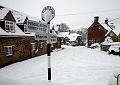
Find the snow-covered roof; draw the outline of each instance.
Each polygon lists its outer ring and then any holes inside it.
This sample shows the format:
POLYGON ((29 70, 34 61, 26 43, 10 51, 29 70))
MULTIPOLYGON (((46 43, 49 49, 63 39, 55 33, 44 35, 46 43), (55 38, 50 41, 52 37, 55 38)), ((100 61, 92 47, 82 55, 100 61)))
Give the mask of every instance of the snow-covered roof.
POLYGON ((74 33, 72 33, 67 36, 70 40, 68 41, 75 41, 79 35, 80 37, 81 35, 74 33))
POLYGON ((26 15, 24 15, 21 13, 17 11, 13 10, 12 9, 12 13, 16 21, 16 23, 23 23, 25 21, 26 15))
POLYGON ((64 38, 68 36, 69 32, 59 32, 58 35, 59 37, 63 37, 64 38))
POLYGON ((27 16, 29 20, 37 21, 41 21, 39 19, 35 17, 31 17, 31 16, 17 11, 6 7, 2 8, 0 8, 0 19, 4 19, 4 18, 9 11, 11 11, 16 21, 16 23, 23 23, 25 20, 27 16))
POLYGON ((3 35, 7 35, 7 34, 0 26, 0 36, 3 35))
POLYGON ((8 32, 4 31, 0 26, 0 36, 9 36, 7 37, 12 36, 35 36, 35 33, 25 34, 16 24, 15 27, 15 32, 8 32))
POLYGON ((118 36, 120 33, 120 28, 119 30, 120 26, 120 25, 116 24, 115 23, 115 28, 113 28, 113 30, 108 26, 106 24, 102 24, 103 27, 107 30, 109 31, 105 34, 107 35, 111 30, 118 36))
POLYGON ((0 19, 4 19, 7 14, 9 11, 8 9, 4 8, 0 8, 0 19))
POLYGON ((118 30, 114 29, 113 32, 118 36, 120 34, 120 30, 118 30))
POLYGON ((13 10, 11 10, 14 17, 16 21, 16 23, 23 23, 25 21, 26 17, 30 20, 36 21, 39 22, 39 19, 35 17, 31 17, 31 16, 17 11, 13 10))
POLYGON ((59 37, 63 37, 63 38, 67 37, 71 40, 68 41, 75 41, 79 35, 80 37, 81 35, 74 33, 70 33, 69 35, 69 32, 59 32, 57 36, 59 37))

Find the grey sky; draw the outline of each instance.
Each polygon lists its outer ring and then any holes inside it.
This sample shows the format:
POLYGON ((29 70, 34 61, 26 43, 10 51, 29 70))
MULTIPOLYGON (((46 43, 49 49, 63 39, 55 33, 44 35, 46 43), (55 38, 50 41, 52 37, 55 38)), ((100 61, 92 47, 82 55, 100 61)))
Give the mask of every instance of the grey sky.
MULTIPOLYGON (((19 11, 30 15, 35 17, 39 17, 40 19, 42 9, 46 6, 48 5, 52 6, 55 10, 56 11, 56 15, 54 19, 53 18, 52 23, 59 23, 63 22, 68 24, 72 29, 74 29, 82 27, 89 27, 91 24, 94 18, 94 16, 98 16, 100 17, 100 21, 103 22, 106 18, 113 19, 119 17, 120 17, 120 0, 0 0, 0 4, 7 7, 14 9, 19 11)), ((115 21, 114 23, 116 23, 115 21)))

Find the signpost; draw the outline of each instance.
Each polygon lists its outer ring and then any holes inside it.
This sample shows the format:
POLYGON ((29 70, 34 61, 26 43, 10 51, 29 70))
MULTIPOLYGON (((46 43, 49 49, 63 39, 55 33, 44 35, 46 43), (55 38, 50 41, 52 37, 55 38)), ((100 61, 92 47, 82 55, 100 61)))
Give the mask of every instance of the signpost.
POLYGON ((50 30, 50 21, 54 18, 55 14, 55 12, 54 8, 50 6, 47 6, 43 8, 41 15, 42 20, 46 22, 48 26, 47 39, 47 49, 48 63, 48 80, 52 81, 51 80, 51 60, 50 56, 51 48, 51 43, 50 30))
POLYGON ((35 33, 39 31, 40 32, 41 31, 42 32, 46 32, 47 28, 47 24, 45 23, 38 22, 31 20, 27 20, 28 27, 27 31, 28 29, 28 32, 35 32, 35 33))
MULTIPOLYGON (((35 35, 35 40, 47 40, 47 33, 45 32, 39 31, 41 32, 36 32, 35 35)), ((52 43, 56 43, 57 41, 57 35, 55 34, 50 33, 51 44, 52 43)))

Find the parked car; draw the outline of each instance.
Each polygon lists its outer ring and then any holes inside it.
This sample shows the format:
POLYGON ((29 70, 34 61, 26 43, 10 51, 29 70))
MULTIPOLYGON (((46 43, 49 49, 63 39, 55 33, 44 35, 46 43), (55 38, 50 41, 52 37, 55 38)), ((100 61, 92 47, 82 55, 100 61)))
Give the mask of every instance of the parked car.
POLYGON ((118 45, 116 46, 112 45, 114 46, 110 46, 110 48, 108 50, 108 54, 119 55, 120 57, 120 46, 118 45))
POLYGON ((92 49, 99 47, 100 47, 99 43, 93 43, 95 44, 91 44, 90 48, 94 48, 92 49))

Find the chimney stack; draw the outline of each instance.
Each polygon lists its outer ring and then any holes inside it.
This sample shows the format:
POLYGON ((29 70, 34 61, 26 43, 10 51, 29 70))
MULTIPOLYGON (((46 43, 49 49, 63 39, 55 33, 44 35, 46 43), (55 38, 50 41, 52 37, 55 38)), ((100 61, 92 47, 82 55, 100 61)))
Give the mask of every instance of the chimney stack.
POLYGON ((94 22, 98 22, 99 21, 99 17, 97 16, 94 17, 94 22))

